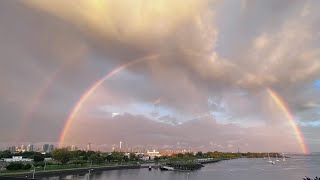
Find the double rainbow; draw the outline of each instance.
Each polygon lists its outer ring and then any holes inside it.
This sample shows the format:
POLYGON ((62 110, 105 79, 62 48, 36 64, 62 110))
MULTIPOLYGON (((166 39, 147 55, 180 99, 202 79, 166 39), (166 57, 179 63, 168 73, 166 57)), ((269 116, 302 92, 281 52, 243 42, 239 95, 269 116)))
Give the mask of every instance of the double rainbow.
MULTIPOLYGON (((123 65, 119 66, 94 83, 87 89, 79 99, 72 110, 67 119, 65 124, 59 137, 58 146, 61 147, 64 145, 65 138, 67 133, 70 128, 71 125, 77 114, 80 110, 82 106, 86 101, 95 91, 103 82, 127 68, 138 63, 148 60, 155 59, 161 55, 158 54, 155 54, 147 56, 137 59, 123 65)), ((307 147, 302 133, 293 116, 286 104, 282 99, 275 91, 270 88, 267 88, 267 92, 273 101, 277 106, 284 114, 286 118, 289 122, 293 130, 298 143, 303 153, 308 153, 307 147)))

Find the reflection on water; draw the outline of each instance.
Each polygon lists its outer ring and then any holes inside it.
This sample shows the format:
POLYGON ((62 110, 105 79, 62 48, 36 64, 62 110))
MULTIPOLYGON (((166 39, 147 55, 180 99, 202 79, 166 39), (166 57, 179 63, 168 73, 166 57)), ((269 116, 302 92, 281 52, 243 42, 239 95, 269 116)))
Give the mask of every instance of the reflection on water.
MULTIPOLYGON (((168 180, 214 180, 212 179, 221 180, 229 180, 233 179, 242 180, 268 180, 272 179, 277 180, 302 180, 303 177, 307 176, 311 177, 320 176, 320 156, 294 156, 283 163, 281 160, 274 165, 269 164, 263 159, 239 159, 219 162, 212 164, 206 164, 205 167, 200 170, 190 172, 189 174, 185 172, 177 172, 154 170, 150 171, 147 169, 115 170, 102 172, 92 172, 90 176, 90 180, 168 180)), ((59 177, 43 178, 48 180, 59 179, 71 179, 84 180, 89 179, 88 174, 81 175, 76 175, 59 177)))

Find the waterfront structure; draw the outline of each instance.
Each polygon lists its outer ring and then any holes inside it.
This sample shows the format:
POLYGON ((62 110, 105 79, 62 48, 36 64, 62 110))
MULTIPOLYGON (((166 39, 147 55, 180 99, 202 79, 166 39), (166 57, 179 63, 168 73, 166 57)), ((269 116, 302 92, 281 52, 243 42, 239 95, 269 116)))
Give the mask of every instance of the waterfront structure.
POLYGON ((14 156, 11 158, 3 158, 3 161, 6 162, 29 162, 33 161, 33 159, 25 158, 24 158, 21 156, 14 156))

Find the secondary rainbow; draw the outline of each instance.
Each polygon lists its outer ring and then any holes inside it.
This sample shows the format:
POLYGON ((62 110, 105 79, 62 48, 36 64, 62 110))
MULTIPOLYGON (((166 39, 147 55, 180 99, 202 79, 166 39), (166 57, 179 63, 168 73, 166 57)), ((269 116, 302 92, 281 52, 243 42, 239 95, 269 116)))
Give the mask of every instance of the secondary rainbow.
MULTIPOLYGON (((87 89, 79 99, 72 110, 67 119, 65 124, 59 137, 58 145, 60 148, 63 144, 65 139, 66 134, 69 130, 70 126, 84 103, 91 95, 103 82, 122 71, 123 70, 133 65, 147 60, 154 59, 160 55, 158 54, 151 54, 153 55, 146 56, 129 62, 116 68, 94 83, 87 89)), ((297 140, 301 148, 302 152, 306 154, 308 151, 306 144, 305 144, 303 135, 301 131, 289 109, 290 108, 287 108, 286 104, 278 94, 270 88, 267 88, 267 92, 275 103, 281 110, 285 115, 286 118, 289 122, 294 131, 297 140)))
POLYGON ((66 134, 68 131, 73 120, 76 116, 78 112, 81 108, 84 103, 99 86, 105 81, 118 73, 123 70, 135 64, 139 63, 143 61, 154 59, 160 56, 157 54, 153 54, 151 55, 136 59, 118 67, 114 69, 99 80, 92 84, 79 99, 77 103, 75 105, 67 119, 65 124, 63 128, 59 138, 58 145, 60 147, 63 145, 66 134))
POLYGON ((275 103, 282 111, 285 114, 286 118, 289 122, 294 131, 296 138, 300 146, 303 153, 307 155, 308 149, 305 142, 304 143, 304 138, 302 133, 299 127, 296 122, 296 121, 286 104, 282 99, 276 92, 269 88, 267 88, 267 92, 275 103))

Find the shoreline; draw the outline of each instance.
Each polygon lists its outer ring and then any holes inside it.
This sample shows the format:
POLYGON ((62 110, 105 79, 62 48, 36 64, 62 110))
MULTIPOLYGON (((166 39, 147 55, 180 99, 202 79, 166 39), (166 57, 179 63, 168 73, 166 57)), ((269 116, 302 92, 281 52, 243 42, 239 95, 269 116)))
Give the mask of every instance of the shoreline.
MULTIPOLYGON (((40 171, 35 173, 35 179, 45 177, 62 176, 67 175, 86 174, 91 169, 93 169, 94 172, 98 172, 114 170, 134 169, 140 169, 141 167, 141 165, 118 165, 116 166, 109 166, 91 167, 79 168, 65 169, 61 169, 44 171, 40 171)), ((32 170, 29 172, 19 172, 10 174, 10 173, 2 175, 0 173, 0 179, 3 178, 14 178, 27 179, 31 179, 33 174, 32 170)))
MULTIPOLYGON (((66 169, 62 169, 43 171, 36 171, 35 175, 35 179, 39 178, 48 177, 61 176, 68 175, 87 174, 90 169, 94 169, 91 171, 96 172, 98 172, 114 170, 137 169, 147 168, 150 166, 153 168, 159 168, 160 165, 154 165, 143 164, 137 165, 139 164, 135 165, 124 165, 108 166, 90 167, 76 168, 66 169)), ((28 172, 16 172, 0 175, 0 180, 3 178, 6 179, 10 178, 15 179, 31 179, 33 174, 32 170, 28 172)), ((228 160, 232 160, 228 158, 224 158, 226 159, 215 159, 203 162, 199 162, 202 164, 216 163, 221 161, 228 160)))

